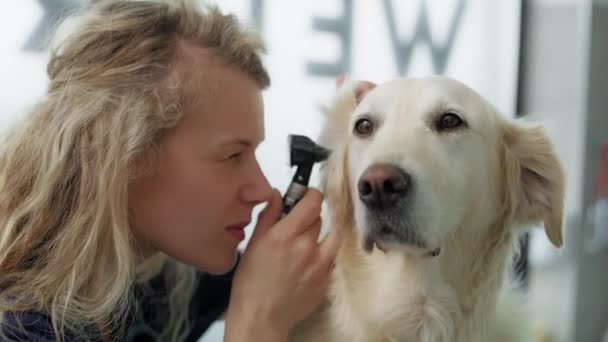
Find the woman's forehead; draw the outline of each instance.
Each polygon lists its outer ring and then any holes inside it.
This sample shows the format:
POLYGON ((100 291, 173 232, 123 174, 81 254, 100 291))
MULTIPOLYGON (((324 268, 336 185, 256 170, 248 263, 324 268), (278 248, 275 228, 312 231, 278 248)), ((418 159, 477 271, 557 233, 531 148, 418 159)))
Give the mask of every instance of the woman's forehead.
POLYGON ((261 89, 253 78, 207 48, 198 47, 192 44, 182 42, 178 44, 168 86, 179 89, 182 101, 196 105, 212 105, 228 95, 247 95, 261 93, 261 89))
POLYGON ((177 53, 173 64, 174 68, 167 83, 171 91, 178 93, 180 105, 184 115, 180 124, 189 126, 193 133, 198 132, 205 137, 224 140, 230 138, 237 138, 251 140, 253 144, 263 139, 264 131, 263 102, 260 88, 256 81, 249 75, 224 61, 218 56, 210 53, 208 49, 194 47, 189 44, 182 44, 177 53))
POLYGON ((184 115, 182 119, 184 125, 187 125, 208 137, 216 137, 217 139, 240 138, 256 143, 262 140, 264 135, 264 120, 262 96, 257 84, 245 76, 235 78, 227 73, 225 78, 218 78, 206 89, 195 88, 184 91, 187 95, 193 97, 189 100, 184 102, 182 108, 184 115))

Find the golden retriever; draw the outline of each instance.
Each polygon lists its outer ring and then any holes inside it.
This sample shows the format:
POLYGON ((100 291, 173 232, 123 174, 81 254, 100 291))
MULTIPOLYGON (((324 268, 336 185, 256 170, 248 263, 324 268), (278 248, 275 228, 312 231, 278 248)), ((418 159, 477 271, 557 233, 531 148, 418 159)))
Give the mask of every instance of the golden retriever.
POLYGON ((322 173, 323 188, 326 194, 330 229, 337 229, 343 237, 326 303, 292 333, 290 341, 407 342, 455 341, 478 342, 529 341, 532 337, 529 319, 516 292, 510 288, 510 266, 519 237, 532 225, 543 223, 548 238, 557 247, 562 245, 562 217, 564 197, 564 174, 551 143, 541 128, 505 118, 476 92, 458 81, 442 77, 432 77, 421 79, 400 79, 381 84, 366 93, 349 84, 341 87, 333 103, 326 111, 326 121, 319 142, 334 150, 322 173))

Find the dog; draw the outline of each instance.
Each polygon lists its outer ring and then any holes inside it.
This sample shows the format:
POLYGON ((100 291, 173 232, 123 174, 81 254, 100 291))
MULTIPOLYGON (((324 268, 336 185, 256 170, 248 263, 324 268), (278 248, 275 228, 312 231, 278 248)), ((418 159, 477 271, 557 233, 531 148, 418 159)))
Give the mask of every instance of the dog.
POLYGON ((497 342, 533 340, 531 324, 510 274, 511 264, 521 235, 535 225, 543 224, 547 237, 557 248, 563 244, 562 229, 564 198, 564 173, 551 142, 541 127, 506 118, 471 88, 453 79, 435 76, 421 79, 396 79, 366 90, 356 89, 354 85, 342 86, 331 105, 325 110, 326 120, 318 142, 334 151, 321 172, 321 188, 325 192, 329 227, 343 236, 326 301, 312 316, 297 326, 289 341, 348 342, 497 342))

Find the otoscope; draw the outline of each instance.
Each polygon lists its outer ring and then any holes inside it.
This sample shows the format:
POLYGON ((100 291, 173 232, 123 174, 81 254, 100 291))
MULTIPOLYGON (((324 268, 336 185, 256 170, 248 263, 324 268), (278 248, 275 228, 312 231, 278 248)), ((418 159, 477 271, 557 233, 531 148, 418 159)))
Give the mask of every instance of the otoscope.
POLYGON ((297 168, 290 184, 283 198, 283 215, 287 215, 301 198, 307 189, 314 163, 322 161, 328 158, 330 151, 318 145, 309 138, 302 135, 288 135, 289 153, 289 158, 290 166, 296 166, 297 168))

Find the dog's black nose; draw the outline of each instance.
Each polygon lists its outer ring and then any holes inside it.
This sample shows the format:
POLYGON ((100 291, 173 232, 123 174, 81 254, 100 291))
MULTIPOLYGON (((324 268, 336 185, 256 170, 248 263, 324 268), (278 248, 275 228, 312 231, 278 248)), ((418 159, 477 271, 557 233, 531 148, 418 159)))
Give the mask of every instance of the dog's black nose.
POLYGON ((369 207, 382 208, 390 206, 394 204, 400 199, 404 197, 410 187, 411 177, 403 170, 393 165, 387 164, 374 164, 366 169, 359 180, 358 185, 359 198, 369 207))

